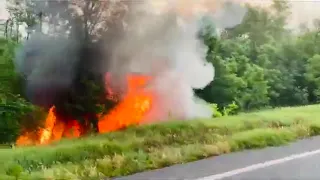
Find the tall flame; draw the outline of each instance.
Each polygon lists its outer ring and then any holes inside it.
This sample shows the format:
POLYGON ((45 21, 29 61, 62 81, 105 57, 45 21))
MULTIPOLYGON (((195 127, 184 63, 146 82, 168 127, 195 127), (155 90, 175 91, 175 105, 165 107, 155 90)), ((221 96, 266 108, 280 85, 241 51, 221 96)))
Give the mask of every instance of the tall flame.
POLYGON ((41 129, 40 134, 39 144, 45 144, 49 142, 51 138, 52 134, 52 131, 57 119, 54 112, 55 107, 51 107, 49 111, 48 115, 45 121, 45 128, 43 129, 41 129))
POLYGON ((49 142, 51 138, 53 128, 56 122, 56 117, 54 112, 55 106, 51 107, 45 120, 45 126, 38 131, 34 132, 26 132, 22 134, 24 135, 19 136, 16 142, 17 145, 21 145, 38 144, 45 144, 49 142))
POLYGON ((106 115, 101 117, 98 124, 99 132, 103 133, 117 130, 130 125, 137 124, 142 121, 143 117, 148 110, 150 110, 153 97, 152 93, 144 90, 142 88, 147 85, 147 84, 151 77, 135 75, 131 75, 127 77, 127 83, 128 87, 127 92, 124 98, 111 112, 106 115))

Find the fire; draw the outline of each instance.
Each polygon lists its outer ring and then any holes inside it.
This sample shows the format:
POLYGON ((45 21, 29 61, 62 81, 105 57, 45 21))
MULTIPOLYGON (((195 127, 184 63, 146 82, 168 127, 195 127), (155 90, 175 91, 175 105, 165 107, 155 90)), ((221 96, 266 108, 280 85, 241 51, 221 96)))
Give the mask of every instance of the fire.
POLYGON ((33 132, 27 132, 22 135, 17 139, 16 144, 19 145, 39 144, 44 144, 48 143, 51 138, 53 128, 56 122, 56 117, 54 111, 55 107, 51 107, 46 118, 45 123, 45 127, 40 129, 39 131, 33 132))
POLYGON ((40 144, 44 144, 48 142, 49 142, 49 141, 51 137, 53 128, 56 122, 56 117, 54 111, 54 107, 53 107, 51 108, 50 109, 48 115, 45 121, 45 128, 40 130, 40 137, 39 142, 40 144))
MULTIPOLYGON (((107 114, 99 117, 98 127, 99 129, 99 133, 104 133, 118 130, 125 127, 135 124, 139 124, 143 119, 144 115, 151 109, 152 99, 153 101, 153 95, 150 91, 146 91, 143 87, 146 86, 151 77, 139 75, 131 75, 127 77, 127 89, 126 94, 122 98, 117 106, 113 109, 107 114)), ((55 106, 51 107, 45 120, 45 127, 34 133, 27 132, 21 135, 16 142, 17 145, 43 144, 47 144, 59 140, 63 137, 72 138, 81 136, 81 127, 77 120, 72 120, 64 121, 58 118, 55 113, 55 106)), ((106 87, 106 90, 110 93, 111 89, 106 87)), ((107 73, 106 78, 109 77, 107 73)))
POLYGON ((144 114, 151 108, 152 98, 152 92, 147 92, 141 89, 142 87, 147 85, 147 84, 151 77, 135 75, 130 75, 132 76, 128 76, 127 81, 128 87, 127 92, 124 98, 111 112, 106 115, 101 117, 98 124, 100 134, 103 133, 117 130, 130 125, 137 124, 142 121, 144 114))

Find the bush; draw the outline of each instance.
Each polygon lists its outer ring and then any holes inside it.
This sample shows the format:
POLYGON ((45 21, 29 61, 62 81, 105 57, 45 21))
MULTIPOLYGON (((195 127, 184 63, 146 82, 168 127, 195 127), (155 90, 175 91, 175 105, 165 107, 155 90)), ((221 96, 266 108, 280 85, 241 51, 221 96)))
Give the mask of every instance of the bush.
POLYGON ((213 115, 211 116, 216 117, 221 117, 222 115, 222 113, 220 112, 217 104, 210 104, 210 106, 213 112, 213 115))
POLYGON ((14 51, 17 45, 16 43, 0 38, 0 83, 0 137, 0 143, 5 143, 5 144, 14 142, 21 131, 26 130, 36 129, 35 127, 41 126, 41 123, 44 118, 45 114, 43 110, 35 106, 28 102, 22 97, 20 95, 23 89, 22 87, 21 78, 15 71, 13 60, 14 56, 14 51))
POLYGON ((236 114, 239 109, 239 107, 233 100, 232 104, 228 104, 227 106, 223 108, 223 115, 226 116, 236 114))
POLYGON ((24 170, 20 165, 14 164, 16 165, 13 165, 7 168, 6 173, 8 176, 12 176, 17 180, 19 179, 21 175, 24 170))
POLYGON ((224 106, 222 111, 220 110, 219 109, 218 105, 213 103, 211 104, 210 105, 211 108, 213 112, 213 117, 218 117, 232 115, 237 114, 238 110, 239 110, 239 106, 233 101, 233 103, 228 105, 225 108, 224 106))
POLYGON ((0 143, 10 143, 14 142, 20 133, 24 130, 28 130, 35 129, 34 127, 41 127, 46 113, 41 109, 33 105, 25 100, 19 96, 10 94, 0 93, 0 120, 1 118, 0 125, 0 143))

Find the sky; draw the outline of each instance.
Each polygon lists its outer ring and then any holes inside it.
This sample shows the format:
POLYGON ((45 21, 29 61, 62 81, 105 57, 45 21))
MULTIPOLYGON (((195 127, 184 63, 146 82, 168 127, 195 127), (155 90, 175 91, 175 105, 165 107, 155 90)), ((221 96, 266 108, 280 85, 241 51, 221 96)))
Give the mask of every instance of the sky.
POLYGON ((0 19, 5 19, 7 17, 6 4, 6 0, 0 0, 0 19))
MULTIPOLYGON (((292 15, 289 22, 289 26, 292 27, 297 28, 302 23, 307 23, 310 25, 314 19, 319 18, 320 18, 320 0, 287 0, 290 2, 292 15)), ((237 0, 240 1, 245 1, 251 3, 249 4, 254 4, 264 6, 268 6, 273 1, 271 0, 237 0)))
MULTIPOLYGON (((312 20, 316 18, 320 18, 320 13, 319 8, 320 10, 320 0, 288 0, 291 2, 292 8, 292 14, 291 19, 289 23, 291 27, 299 27, 299 24, 302 23, 306 22, 308 23, 312 23, 312 20)), ((265 6, 269 5, 272 1, 273 0, 236 0, 234 1, 241 2, 247 2, 254 5, 260 5, 265 6)), ((5 19, 9 16, 6 10, 6 0, 0 0, 0 19, 5 19)), ((153 0, 156 1, 163 1, 161 0, 153 0)), ((216 0, 211 0, 214 1, 216 0)))

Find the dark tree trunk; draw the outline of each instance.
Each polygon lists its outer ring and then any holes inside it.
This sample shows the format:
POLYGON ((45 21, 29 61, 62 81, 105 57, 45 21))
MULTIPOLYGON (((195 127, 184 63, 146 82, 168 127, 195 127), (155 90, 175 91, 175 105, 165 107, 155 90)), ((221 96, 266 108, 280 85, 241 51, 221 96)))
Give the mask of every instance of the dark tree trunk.
POLYGON ((98 133, 99 132, 98 119, 96 115, 94 115, 92 116, 90 121, 92 122, 93 131, 96 133, 98 133))
POLYGON ((16 30, 16 41, 19 42, 19 23, 20 22, 16 21, 16 27, 17 25, 16 30))
POLYGON ((12 38, 13 26, 13 21, 10 21, 10 38, 12 38))
POLYGON ((5 26, 5 30, 4 34, 7 39, 8 37, 8 28, 10 20, 9 18, 6 22, 5 26))
POLYGON ((41 12, 38 14, 39 18, 39 27, 40 25, 39 30, 41 33, 42 31, 42 21, 43 13, 41 12))

